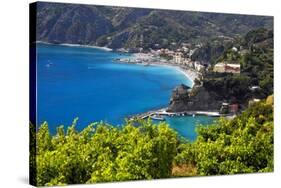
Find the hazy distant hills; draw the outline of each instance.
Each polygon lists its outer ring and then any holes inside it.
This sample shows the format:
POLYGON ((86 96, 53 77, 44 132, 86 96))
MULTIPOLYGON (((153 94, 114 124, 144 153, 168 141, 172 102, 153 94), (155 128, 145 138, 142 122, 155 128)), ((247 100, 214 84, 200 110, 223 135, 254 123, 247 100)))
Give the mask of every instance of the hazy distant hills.
POLYGON ((37 5, 37 40, 54 43, 69 43, 107 46, 111 48, 135 48, 142 47, 146 49, 150 48, 171 47, 176 46, 183 42, 190 42, 192 43, 203 42, 212 38, 223 37, 234 37, 246 34, 248 31, 262 27, 272 29, 273 25, 273 17, 241 15, 192 12, 133 8, 112 7, 88 5, 49 3, 39 2, 37 5))

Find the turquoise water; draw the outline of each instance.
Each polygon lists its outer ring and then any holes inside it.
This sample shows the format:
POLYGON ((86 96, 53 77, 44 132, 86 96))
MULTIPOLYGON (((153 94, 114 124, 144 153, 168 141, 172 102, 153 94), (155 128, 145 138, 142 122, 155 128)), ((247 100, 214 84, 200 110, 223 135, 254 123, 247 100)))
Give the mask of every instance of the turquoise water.
POLYGON ((206 116, 200 115, 194 117, 192 116, 187 116, 169 117, 165 117, 166 122, 182 136, 189 139, 190 141, 194 141, 195 140, 197 136, 196 129, 197 125, 201 124, 204 125, 210 124, 217 118, 213 117, 206 116))
MULTIPOLYGON (((55 133, 56 127, 60 125, 69 126, 75 117, 80 117, 76 129, 81 130, 91 122, 99 121, 103 121, 117 126, 122 124, 125 117, 150 110, 165 107, 167 106, 173 89, 178 85, 183 83, 190 86, 192 82, 186 78, 184 74, 174 67, 160 66, 148 66, 123 64, 114 62, 114 58, 129 57, 130 55, 116 53, 93 48, 73 47, 57 45, 37 44, 37 124, 47 121, 49 125, 51 133, 55 133)), ((193 128, 189 126, 185 126, 186 122, 193 125, 192 120, 187 119, 187 121, 175 119, 167 120, 181 135, 188 136, 193 128)))

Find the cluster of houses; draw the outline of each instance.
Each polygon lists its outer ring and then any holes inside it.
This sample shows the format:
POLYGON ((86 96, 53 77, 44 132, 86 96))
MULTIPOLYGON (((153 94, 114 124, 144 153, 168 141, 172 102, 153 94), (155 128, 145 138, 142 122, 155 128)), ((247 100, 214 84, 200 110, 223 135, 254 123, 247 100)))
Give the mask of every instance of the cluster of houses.
MULTIPOLYGON (((154 61, 165 62, 169 62, 170 64, 174 64, 193 69, 197 71, 197 72, 201 72, 209 68, 210 66, 209 64, 205 62, 193 61, 191 59, 192 54, 198 49, 202 47, 202 44, 198 44, 194 46, 189 43, 182 43, 179 48, 175 50, 171 50, 167 48, 155 49, 151 49, 147 56, 140 58, 136 59, 135 62, 144 62, 149 64, 149 63, 154 61), (164 59, 162 58, 160 57, 164 57, 164 59)), ((227 73, 240 74, 240 64, 231 63, 227 62, 222 62, 215 64, 212 70, 215 72, 222 73, 227 73)), ((235 52, 238 52, 238 50, 235 46, 231 49, 235 52)), ((120 52, 125 52, 125 49, 119 49, 120 52)))
MULTIPOLYGON (((201 72, 205 70, 210 67, 210 65, 205 63, 206 62, 192 61, 191 58, 192 54, 198 49, 202 47, 202 44, 198 44, 194 46, 189 43, 182 43, 179 48, 175 50, 171 50, 167 48, 155 49, 151 49, 149 54, 150 58, 144 57, 146 58, 139 58, 136 62, 142 61, 143 62, 149 63, 151 61, 159 61, 159 62, 163 61, 167 62, 167 60, 170 64, 174 64, 182 66, 189 68, 191 68, 199 72, 201 72), (164 59, 160 57, 165 57, 165 59, 164 59)), ((240 74, 240 64, 231 63, 225 62, 221 62, 214 65, 213 70, 214 72, 225 73, 229 73, 240 74)), ((238 52, 238 48, 234 47, 231 49, 235 52, 238 52)), ((125 52, 125 49, 119 49, 120 52, 125 52)))
MULTIPOLYGON (((138 63, 143 63, 149 65, 150 63, 161 62, 165 63, 174 64, 186 68, 190 68, 199 72, 211 70, 211 71, 221 73, 225 73, 240 74, 241 68, 239 63, 228 62, 226 61, 220 62, 216 64, 210 70, 211 66, 209 63, 196 61, 191 61, 191 57, 194 52, 201 47, 200 44, 193 47, 188 44, 184 44, 179 48, 175 50, 171 50, 167 48, 163 48, 155 50, 151 48, 150 53, 140 53, 135 60, 128 59, 127 62, 138 63)), ((219 113, 222 114, 237 114, 240 108, 238 103, 231 103, 223 102, 221 106, 219 113)), ((260 101, 260 99, 254 98, 250 100, 248 105, 251 105, 255 103, 260 101)), ((259 86, 251 86, 249 89, 254 92, 259 89, 259 86)), ((240 53, 241 49, 239 51, 236 47, 232 47, 232 51, 240 53)))
MULTIPOLYGON (((191 57, 194 52, 199 48, 201 47, 201 44, 196 45, 195 48, 192 49, 190 44, 186 43, 188 44, 183 44, 182 47, 174 51, 173 50, 165 49, 151 50, 151 53, 156 56, 160 57, 162 56, 167 57, 170 59, 170 63, 173 63, 178 65, 182 65, 187 67, 192 68, 199 72, 206 69, 209 65, 207 65, 201 62, 196 61, 192 61, 190 57, 191 57)), ((240 74, 240 64, 231 63, 225 62, 221 62, 214 65, 213 72, 225 73, 229 73, 240 74)), ((238 49, 234 47, 233 47, 232 51, 237 51, 238 49)))
MULTIPOLYGON (((237 63, 222 62, 215 64, 213 70, 215 72, 223 73, 227 73, 240 74, 240 65, 241 64, 237 63)), ((240 53, 238 54, 243 55, 248 52, 246 51, 248 50, 244 50, 242 46, 240 46, 239 51, 237 47, 232 47, 232 51, 235 53, 240 53)))
MULTIPOLYGON (((155 62, 160 62, 178 65, 184 68, 190 68, 199 72, 211 70, 211 71, 221 73, 225 73, 240 74, 241 68, 239 63, 223 61, 216 64, 211 68, 210 63, 195 61, 191 61, 191 57, 196 50, 203 46, 200 44, 193 46, 187 43, 187 44, 183 43, 179 48, 175 50, 171 50, 167 48, 155 49, 151 49, 149 53, 139 53, 140 55, 134 60, 129 59, 125 61, 136 63, 144 63, 148 65, 155 62)), ((225 102, 221 104, 220 114, 237 114, 239 111, 239 104, 235 103, 229 103, 225 102)), ((247 53, 247 49, 239 48, 233 47, 232 50, 234 52, 243 55, 247 53)), ((254 98, 248 102, 249 106, 255 103, 260 101, 260 99, 254 98)), ((252 86, 249 88, 253 93, 261 88, 258 86, 252 86)), ((120 49, 121 52, 125 52, 125 49, 120 49)))
POLYGON ((197 46, 193 49, 192 49, 190 44, 186 43, 188 44, 183 43, 181 48, 178 48, 178 49, 174 51, 166 48, 167 49, 162 48, 162 49, 155 50, 151 50, 151 53, 156 56, 161 57, 167 57, 169 60, 170 58, 169 63, 174 64, 180 65, 195 69, 195 70, 199 72, 205 69, 207 67, 197 61, 192 61, 190 57, 191 57, 194 52, 200 47, 200 44, 196 45, 197 46))

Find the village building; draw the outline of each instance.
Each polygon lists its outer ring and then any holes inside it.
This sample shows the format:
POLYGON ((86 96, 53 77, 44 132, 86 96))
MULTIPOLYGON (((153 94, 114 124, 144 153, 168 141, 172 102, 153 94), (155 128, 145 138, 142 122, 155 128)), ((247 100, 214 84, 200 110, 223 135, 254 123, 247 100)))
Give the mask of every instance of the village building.
POLYGON ((225 64, 223 63, 219 63, 215 65, 213 71, 216 72, 221 72, 221 73, 225 72, 225 64))
POLYGON ((183 62, 183 64, 191 68, 194 68, 193 63, 190 58, 185 58, 183 62))
POLYGON ((255 98, 251 100, 249 100, 248 105, 248 106, 252 106, 252 105, 261 101, 260 99, 255 98))
POLYGON ((191 49, 189 52, 189 56, 190 58, 197 49, 196 47, 195 49, 191 49))
POLYGON ((175 53, 175 55, 173 57, 174 62, 177 64, 181 64, 183 61, 184 60, 183 55, 181 52, 179 52, 175 53))
POLYGON ((229 114, 229 113, 233 114, 237 114, 239 109, 239 105, 235 103, 236 104, 230 104, 225 102, 223 103, 222 104, 220 110, 220 114, 229 114))
POLYGON ((237 104, 233 104, 229 105, 229 112, 234 114, 238 113, 239 107, 239 105, 237 104))
POLYGON ((205 69, 205 66, 200 63, 196 61, 194 64, 195 71, 196 70, 199 72, 205 69))
POLYGON ((225 73, 229 73, 240 74, 240 64, 236 64, 224 63, 219 63, 215 65, 213 71, 216 72, 225 73))

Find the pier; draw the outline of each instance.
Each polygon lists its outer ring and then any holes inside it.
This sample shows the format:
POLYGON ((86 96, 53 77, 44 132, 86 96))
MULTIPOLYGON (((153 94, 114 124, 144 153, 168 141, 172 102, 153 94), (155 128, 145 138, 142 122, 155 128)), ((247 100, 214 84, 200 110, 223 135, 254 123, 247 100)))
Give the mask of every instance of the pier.
POLYGON ((129 116, 129 120, 132 120, 136 118, 145 119, 149 118, 149 117, 153 119, 157 120, 164 116, 174 117, 175 116, 189 116, 204 115, 214 117, 219 117, 223 116, 217 111, 191 111, 173 112, 167 112, 167 108, 161 108, 163 109, 154 110, 143 113, 137 114, 130 117, 129 116))

